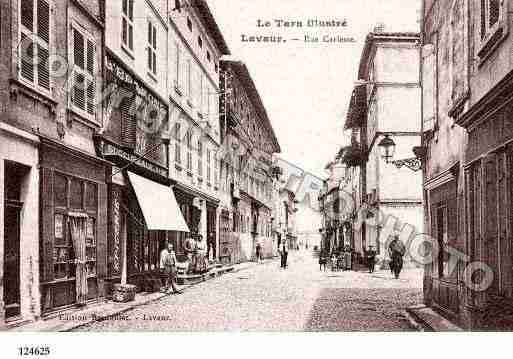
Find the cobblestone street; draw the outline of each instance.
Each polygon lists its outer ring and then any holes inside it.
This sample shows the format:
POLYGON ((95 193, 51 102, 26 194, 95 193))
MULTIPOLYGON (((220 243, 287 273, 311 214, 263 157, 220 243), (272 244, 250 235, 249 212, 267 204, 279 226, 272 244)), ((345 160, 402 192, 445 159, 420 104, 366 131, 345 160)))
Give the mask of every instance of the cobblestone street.
POLYGON ((354 331, 358 330, 373 331, 402 331, 411 329, 402 312, 407 307, 421 302, 421 270, 405 270, 399 280, 394 280, 389 271, 379 271, 373 274, 363 272, 320 272, 315 258, 308 252, 290 254, 289 269, 281 270, 278 261, 254 266, 192 287, 179 296, 170 296, 156 302, 139 307, 123 314, 123 318, 116 318, 78 328, 77 331, 266 331, 354 331))

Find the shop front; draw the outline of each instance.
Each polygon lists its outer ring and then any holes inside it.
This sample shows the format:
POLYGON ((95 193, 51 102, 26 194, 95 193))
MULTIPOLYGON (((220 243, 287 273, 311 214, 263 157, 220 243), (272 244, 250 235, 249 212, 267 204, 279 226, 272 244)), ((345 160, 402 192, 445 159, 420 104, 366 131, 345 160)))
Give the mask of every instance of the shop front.
POLYGON ((41 284, 41 300, 43 314, 71 306, 82 305, 104 296, 104 281, 107 274, 107 197, 106 170, 110 167, 109 163, 91 155, 40 136, 40 209, 40 250, 39 261, 41 284))
POLYGON ((108 216, 109 220, 107 254, 107 289, 110 294, 118 283, 132 291, 154 291, 160 289, 159 260, 160 252, 164 247, 166 242, 177 236, 178 232, 188 232, 189 230, 174 196, 168 172, 169 164, 169 147, 168 108, 167 101, 146 85, 138 76, 128 69, 108 51, 104 59, 105 67, 105 86, 115 90, 108 93, 103 102, 105 119, 105 128, 95 136, 95 145, 98 156, 110 161, 114 166, 107 176, 109 203, 108 216))
MULTIPOLYGON (((217 237, 217 210, 219 201, 209 196, 187 186, 178 183, 173 186, 173 190, 179 207, 186 223, 190 231, 189 235, 195 242, 196 246, 208 259, 213 261, 217 260, 217 252, 218 248, 217 237)), ((186 239, 188 235, 183 232, 171 233, 172 242, 177 250, 177 257, 180 262, 184 262, 187 260, 186 255, 186 239)))

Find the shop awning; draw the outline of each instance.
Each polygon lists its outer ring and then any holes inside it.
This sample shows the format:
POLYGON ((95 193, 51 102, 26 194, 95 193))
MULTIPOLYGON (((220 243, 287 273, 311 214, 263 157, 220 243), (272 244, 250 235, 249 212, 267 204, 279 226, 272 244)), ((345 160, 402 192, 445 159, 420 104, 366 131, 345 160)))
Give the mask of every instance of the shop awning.
POLYGON ((173 231, 190 232, 190 231, 175 198, 172 188, 157 183, 130 172, 127 173, 131 184, 134 190, 145 219, 148 230, 160 230, 173 231))

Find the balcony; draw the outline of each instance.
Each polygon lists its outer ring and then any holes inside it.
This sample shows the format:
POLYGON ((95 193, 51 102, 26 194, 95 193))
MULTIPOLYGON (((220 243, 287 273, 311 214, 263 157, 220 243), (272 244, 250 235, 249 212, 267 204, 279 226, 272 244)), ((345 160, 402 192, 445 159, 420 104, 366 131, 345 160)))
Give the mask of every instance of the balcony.
POLYGON ((338 155, 342 162, 346 164, 349 167, 358 167, 366 162, 366 156, 365 152, 360 144, 354 141, 350 146, 343 147, 340 151, 338 155))

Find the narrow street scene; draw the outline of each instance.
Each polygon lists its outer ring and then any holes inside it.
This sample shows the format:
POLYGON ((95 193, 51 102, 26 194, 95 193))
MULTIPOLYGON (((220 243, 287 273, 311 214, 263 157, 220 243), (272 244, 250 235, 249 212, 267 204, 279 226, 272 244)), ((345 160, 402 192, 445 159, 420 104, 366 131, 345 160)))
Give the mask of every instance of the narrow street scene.
POLYGON ((291 256, 288 269, 281 269, 278 261, 271 261, 191 287, 181 295, 169 296, 156 302, 142 306, 122 314, 123 320, 107 320, 78 328, 74 331, 231 331, 414 331, 405 314, 405 309, 421 301, 421 269, 406 270, 402 279, 396 280, 390 271, 380 271, 370 274, 366 271, 319 271, 317 261, 310 251, 301 251, 291 256))
POLYGON ((513 0, 260 0, 0 0, 0 332, 309 332, 410 332, 513 331, 513 4, 513 0))

